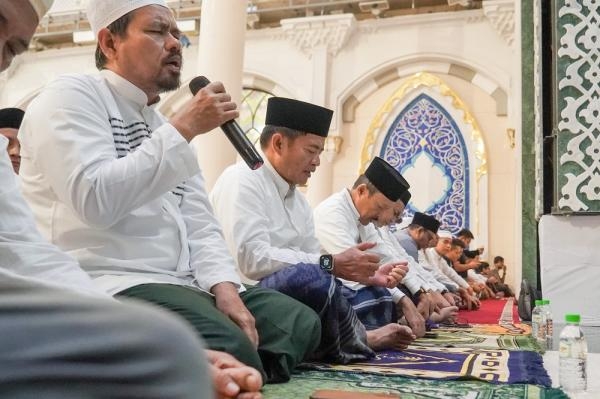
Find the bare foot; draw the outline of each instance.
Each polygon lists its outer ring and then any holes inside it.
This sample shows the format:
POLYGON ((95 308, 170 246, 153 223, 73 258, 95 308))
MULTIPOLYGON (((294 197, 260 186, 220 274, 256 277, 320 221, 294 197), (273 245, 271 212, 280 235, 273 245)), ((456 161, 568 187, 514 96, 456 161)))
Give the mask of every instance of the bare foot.
POLYGON ((374 330, 367 331, 367 342, 369 347, 374 350, 393 349, 401 350, 406 348, 416 337, 409 327, 393 323, 392 323, 374 330))
POLYGON ((430 316, 430 320, 436 323, 440 323, 454 318, 458 315, 458 307, 454 306, 450 306, 441 309, 436 312, 431 314, 430 316))

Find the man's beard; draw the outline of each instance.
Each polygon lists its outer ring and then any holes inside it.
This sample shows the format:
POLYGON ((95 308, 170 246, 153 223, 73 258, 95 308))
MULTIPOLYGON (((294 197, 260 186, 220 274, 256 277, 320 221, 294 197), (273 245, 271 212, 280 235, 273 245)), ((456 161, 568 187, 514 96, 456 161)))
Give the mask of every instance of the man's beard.
POLYGON ((160 93, 163 93, 171 91, 178 89, 181 85, 181 76, 182 75, 178 74, 175 76, 170 76, 166 78, 159 79, 157 82, 157 85, 160 93))

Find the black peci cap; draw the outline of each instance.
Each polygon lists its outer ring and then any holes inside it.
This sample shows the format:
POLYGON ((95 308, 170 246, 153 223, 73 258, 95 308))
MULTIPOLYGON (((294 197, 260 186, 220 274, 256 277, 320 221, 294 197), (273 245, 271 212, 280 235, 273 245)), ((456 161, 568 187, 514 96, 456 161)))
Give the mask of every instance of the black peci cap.
POLYGON ((307 133, 318 135, 323 137, 327 137, 333 113, 332 110, 313 104, 287 98, 279 97, 272 97, 268 100, 265 124, 268 125, 283 127, 307 133))
POLYGON ((364 174, 367 179, 385 196, 390 200, 395 202, 396 201, 403 198, 410 187, 409 183, 405 180, 397 170, 384 160, 376 156, 371 162, 364 174))
POLYGON ((24 111, 18 108, 5 108, 0 110, 0 128, 10 128, 19 129, 23 119, 24 115, 24 111))
POLYGON ((419 225, 426 229, 431 231, 436 234, 440 226, 440 222, 432 216, 420 212, 416 212, 413 217, 411 224, 419 225))

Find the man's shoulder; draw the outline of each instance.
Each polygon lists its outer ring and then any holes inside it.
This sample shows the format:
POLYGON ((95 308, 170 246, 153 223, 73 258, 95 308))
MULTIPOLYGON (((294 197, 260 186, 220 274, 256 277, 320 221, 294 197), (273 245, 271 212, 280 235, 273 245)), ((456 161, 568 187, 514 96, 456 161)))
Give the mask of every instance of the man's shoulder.
POLYGON ((46 85, 46 88, 51 89, 62 89, 72 87, 72 88, 87 87, 91 87, 99 85, 102 83, 102 79, 101 75, 97 74, 70 73, 72 74, 64 74, 60 75, 55 79, 46 85))
POLYGON ((343 203, 344 198, 343 196, 343 192, 336 192, 331 195, 318 204, 315 208, 315 212, 321 212, 325 210, 330 210, 336 208, 343 203))

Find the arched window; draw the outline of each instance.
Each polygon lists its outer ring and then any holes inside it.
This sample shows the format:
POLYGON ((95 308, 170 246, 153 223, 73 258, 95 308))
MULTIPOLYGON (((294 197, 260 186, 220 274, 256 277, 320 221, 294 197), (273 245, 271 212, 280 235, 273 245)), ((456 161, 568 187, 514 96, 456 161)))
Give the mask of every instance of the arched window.
POLYGON ((441 222, 442 227, 456 233, 461 229, 469 226, 470 182, 469 159, 463 135, 452 117, 438 102, 423 92, 402 109, 390 127, 381 147, 380 156, 401 172, 412 185, 411 191, 413 196, 405 213, 410 216, 418 211, 433 215, 441 222))
POLYGON ((260 135, 265 125, 265 119, 268 99, 274 95, 263 90, 248 88, 243 88, 240 110, 239 124, 252 143, 256 146, 258 143, 260 135))

